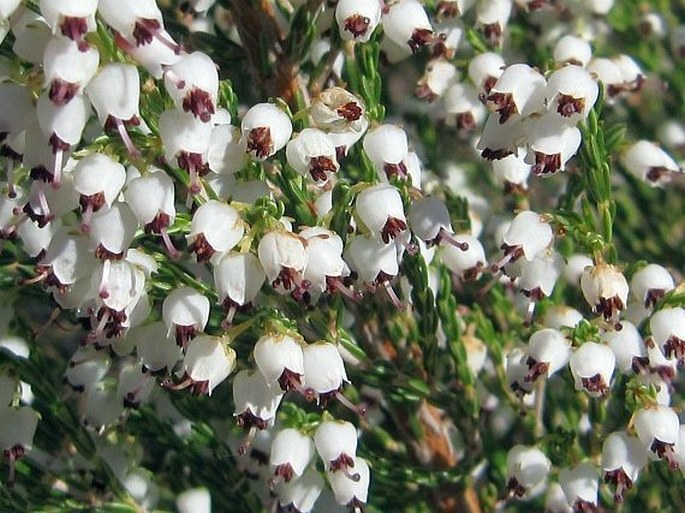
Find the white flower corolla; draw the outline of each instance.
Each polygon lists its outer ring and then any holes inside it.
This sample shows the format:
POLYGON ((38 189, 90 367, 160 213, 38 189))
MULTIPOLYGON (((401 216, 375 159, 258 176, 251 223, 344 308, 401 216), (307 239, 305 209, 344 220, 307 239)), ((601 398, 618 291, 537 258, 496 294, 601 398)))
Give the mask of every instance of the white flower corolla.
MULTIPOLYGON (((408 217, 409 226, 413 234, 428 244, 436 244, 444 240, 450 243, 453 232, 449 212, 444 201, 436 196, 426 196, 412 202, 408 217)), ((460 244, 465 251, 467 247, 460 244)))
POLYGON ((545 512, 550 513, 573 513, 573 510, 568 504, 561 485, 557 482, 553 482, 548 485, 545 497, 545 512))
POLYGON ((516 121, 505 124, 500 123, 500 115, 496 113, 491 113, 486 120, 481 136, 476 145, 476 149, 481 151, 481 157, 490 161, 503 159, 513 154, 517 154, 520 148, 525 141, 526 136, 525 131, 525 123, 516 121))
POLYGON ((382 20, 383 28, 385 36, 398 46, 415 53, 422 47, 430 43, 433 39, 433 30, 429 19, 423 5, 418 0, 401 0, 393 4, 389 5, 389 9, 383 13, 382 20))
POLYGON ((98 0, 40 0, 40 12, 52 29, 53 34, 61 34, 77 43, 79 47, 84 51, 88 48, 88 44, 84 39, 85 34, 96 30, 96 23, 95 16, 98 5, 98 0))
POLYGON ((136 217, 125 202, 116 203, 108 210, 101 210, 93 216, 90 223, 89 234, 91 245, 96 257, 102 259, 112 258, 116 259, 122 258, 129 247, 135 235, 138 225, 136 217))
POLYGON ((519 287, 525 295, 534 300, 540 300, 551 295, 564 266, 564 260, 562 256, 552 248, 541 252, 531 261, 523 263, 523 268, 519 282, 519 287))
POLYGON ((165 69, 164 79, 165 87, 175 104, 177 109, 191 113, 205 123, 209 122, 216 111, 219 81, 217 66, 209 56, 201 52, 195 52, 188 54, 183 54, 177 62, 165 69))
POLYGON ((634 273, 630 281, 630 296, 635 299, 646 307, 654 307, 659 300, 668 292, 675 288, 675 284, 673 278, 667 269, 660 265, 652 263, 634 273))
POLYGON ((494 177, 497 182, 503 184, 505 193, 514 192, 525 192, 528 188, 527 181, 531 172, 532 166, 523 159, 527 152, 523 148, 519 148, 516 152, 501 159, 495 160, 491 162, 494 177))
POLYGON ((117 392, 125 407, 130 408, 137 408, 141 405, 146 403, 156 384, 156 382, 152 376, 144 371, 144 369, 139 362, 132 361, 125 364, 120 370, 118 377, 117 388, 117 392))
POLYGON ((241 142, 246 152, 259 161, 272 156, 286 145, 292 135, 292 124, 288 115, 274 104, 266 103, 260 103, 251 107, 242 119, 241 126, 242 135, 241 142))
POLYGON ((685 361, 685 309, 680 307, 662 309, 653 314, 650 319, 650 329, 652 337, 658 348, 662 350, 666 358, 672 358, 676 360, 681 364, 685 361))
POLYGON ((118 32, 114 32, 114 37, 117 44, 122 49, 149 72, 156 79, 161 81, 165 69, 179 60, 182 49, 181 45, 175 42, 172 37, 166 30, 158 29, 151 31, 144 27, 140 32, 140 38, 126 37, 118 32), (150 34, 152 36, 149 43, 145 42, 150 34), (136 39, 140 40, 143 43, 139 45, 136 39))
POLYGON ((211 395, 216 386, 223 382, 234 369, 236 361, 236 353, 227 343, 225 338, 202 334, 192 339, 188 343, 182 366, 183 374, 182 382, 189 382, 189 387, 194 395, 211 395))
POLYGON ((11 24, 11 30, 15 38, 14 44, 12 46, 12 51, 21 59, 36 65, 42 64, 44 51, 46 46, 53 37, 52 31, 44 17, 30 9, 25 9, 21 10, 17 10, 17 15, 11 24))
POLYGON ((451 85, 455 84, 459 79, 459 74, 454 64, 443 59, 432 59, 426 67, 425 72, 417 84, 415 95, 419 98, 425 99, 432 102, 442 97, 451 85))
POLYGON ((165 298, 162 304, 162 316, 168 333, 175 333, 175 337, 178 344, 183 347, 194 337, 205 328, 209 318, 210 303, 206 296, 192 288, 184 286, 175 289, 165 298))
POLYGON ((546 100, 549 108, 561 117, 567 124, 574 124, 586 118, 592 109, 598 97, 599 89, 597 82, 588 71, 582 67, 574 65, 567 65, 552 73, 547 80, 546 100))
POLYGON ((519 498, 535 496, 543 491, 551 466, 550 461, 539 448, 520 445, 516 445, 508 451, 506 465, 507 473, 507 490, 509 494, 519 498))
POLYGON ((373 164, 380 176, 405 178, 407 174, 406 166, 403 161, 407 157, 408 149, 407 134, 403 129, 397 126, 388 124, 384 124, 367 132, 363 141, 363 147, 365 152, 373 164))
POLYGON ((113 385, 100 380, 93 388, 86 391, 86 396, 84 408, 84 424, 98 430, 114 425, 121 417, 124 413, 124 406, 122 401, 113 385))
POLYGON ((28 220, 19 225, 16 232, 22 243, 23 250, 32 258, 36 258, 43 254, 47 249, 53 236, 61 227, 61 223, 54 220, 42 228, 35 222, 28 220))
POLYGON ((354 40, 358 42, 368 42, 375 29, 381 21, 381 2, 377 0, 340 0, 337 4, 335 10, 335 17, 339 28, 340 36, 343 40, 354 40))
POLYGON ((354 472, 351 476, 341 472, 327 471, 327 479, 332 489, 338 504, 359 510, 367 502, 370 479, 370 470, 367 461, 360 457, 356 457, 354 464, 354 472))
POLYGON ((365 107, 363 101, 352 93, 341 87, 332 87, 326 89, 313 99, 309 113, 311 125, 327 132, 343 134, 350 133, 360 139, 368 126, 368 120, 365 115, 365 107))
POLYGON ((569 284, 578 287, 580 284, 581 277, 587 267, 594 265, 592 260, 587 254, 573 254, 568 259, 564 271, 564 277, 569 284))
POLYGON ((63 105, 69 102, 74 96, 82 94, 84 89, 97 72, 100 56, 98 51, 94 47, 86 46, 83 50, 68 39, 62 38, 53 38, 46 46, 43 59, 44 79, 45 84, 49 89, 49 98, 55 105, 63 105))
POLYGON ((616 62, 608 58, 593 57, 587 66, 587 70, 597 78, 597 80, 603 83, 608 97, 612 98, 620 94, 623 90, 623 77, 620 69, 616 62))
POLYGON ((209 168, 213 173, 231 175, 239 171, 245 166, 246 160, 246 155, 244 149, 240 144, 240 137, 241 133, 239 128, 226 123, 214 124, 207 159, 209 168))
POLYGON ((592 58, 592 48, 589 41, 578 36, 568 34, 561 37, 555 44, 553 48, 553 58, 557 64, 571 64, 579 66, 586 67, 592 58))
POLYGON ((207 160, 212 134, 212 124, 204 122, 193 115, 179 110, 169 110, 162 113, 159 118, 159 131, 164 147, 164 156, 169 163, 174 162, 181 168, 187 171, 190 177, 190 193, 197 194, 203 189, 198 177, 205 175, 209 170, 207 160))
POLYGON ((379 238, 386 244, 398 237, 408 228, 401 196, 397 188, 389 184, 378 184, 367 188, 360 192, 356 199, 355 213, 360 222, 368 229, 374 237, 379 238))
POLYGON ((659 143, 670 150, 677 150, 680 148, 685 147, 685 124, 677 119, 668 119, 661 123, 657 130, 657 139, 659 143))
POLYGON ((469 61, 468 70, 468 75, 472 82, 481 93, 489 93, 499 77, 501 76, 506 65, 505 61, 500 54, 493 52, 485 52, 476 56, 469 61))
POLYGON ((328 180, 332 174, 336 173, 339 169, 336 153, 336 148, 333 142, 326 133, 316 128, 306 128, 287 143, 286 150, 286 157, 289 165, 304 177, 308 175, 318 184, 322 184, 328 180))
POLYGON ((278 431, 272 440, 269 464, 273 469, 275 479, 289 482, 302 476, 312 459, 315 453, 315 447, 314 443, 310 437, 295 429, 287 428, 278 431))
POLYGON ((108 156, 100 153, 93 153, 78 161, 72 173, 74 190, 80 195, 79 201, 82 211, 82 227, 89 227, 91 215, 104 207, 110 208, 119 195, 124 185, 126 177, 125 167, 108 156))
POLYGON ((621 321, 622 330, 617 330, 607 331, 601 335, 602 341, 608 344, 614 353, 616 360, 616 364, 621 372, 628 373, 632 371, 636 373, 642 373, 647 369, 649 362, 647 349, 642 337, 634 324, 628 321, 621 321))
POLYGON ((606 396, 610 390, 611 380, 615 367, 616 359, 611 348, 605 345, 589 341, 584 343, 577 349, 573 353, 570 359, 569 364, 574 380, 576 390, 583 390, 591 396, 595 397, 606 396))
POLYGON ((235 407, 234 416, 238 425, 247 430, 254 428, 261 430, 265 429, 274 419, 284 393, 279 387, 273 387, 268 385, 261 372, 244 370, 237 373, 233 382, 233 396, 235 407))
POLYGON ((302 344, 290 335, 263 335, 254 346, 253 353, 256 364, 269 386, 278 386, 285 391, 301 388, 302 378, 304 374, 304 360, 302 344))
POLYGON ((502 238, 503 243, 501 247, 504 253, 503 257, 499 263, 493 265, 493 268, 502 269, 506 264, 515 262, 523 257, 530 262, 546 248, 551 245, 553 238, 553 232, 549 223, 544 220, 542 216, 532 211, 522 211, 515 216, 502 238))
POLYGON ((644 74, 635 60, 631 57, 625 54, 620 54, 612 59, 618 66, 623 82, 623 88, 625 91, 632 92, 639 90, 642 86, 644 81, 644 74))
POLYGON ((529 143, 529 148, 524 161, 531 165, 531 172, 537 176, 544 176, 564 170, 567 162, 578 152, 582 139, 580 130, 574 126, 568 126, 563 118, 555 114, 548 113, 529 122, 525 127, 529 143))
POLYGON ((566 366, 571 356, 571 342, 560 331, 550 328, 545 328, 532 334, 529 340, 527 361, 528 371, 525 376, 524 380, 532 383, 542 375, 549 377, 566 366))
POLYGON ((168 336, 168 331, 165 325, 162 321, 157 321, 149 324, 137 327, 129 331, 126 338, 131 338, 135 346, 138 357, 142 360, 143 368, 148 371, 154 374, 166 375, 170 372, 181 357, 181 349, 175 341, 174 337, 168 336))
POLYGON ((605 483, 610 483, 615 487, 614 498, 615 502, 622 502, 624 491, 631 488, 637 480, 640 472, 647 462, 647 453, 639 440, 622 431, 617 431, 608 435, 602 446, 601 465, 605 483))
POLYGON ((350 270, 342 257, 343 247, 342 239, 333 231, 317 227, 308 227, 300 232, 300 236, 306 241, 306 248, 308 265, 305 270, 304 277, 311 285, 312 294, 341 292, 354 300, 360 298, 348 289, 346 279, 350 275, 350 270))
POLYGON ((453 84, 448 87, 443 96, 445 113, 445 121, 448 126, 455 126, 458 130, 466 132, 475 130, 476 126, 483 122, 485 115, 485 108, 479 98, 479 94, 475 87, 465 82, 453 84))
POLYGON ((121 331, 129 326, 128 315, 140 298, 144 290, 145 284, 145 276, 143 272, 125 260, 112 260, 106 259, 95 267, 91 275, 91 283, 90 296, 97 299, 98 310, 96 316, 96 322, 93 322, 93 330, 89 337, 98 343, 103 343, 103 338, 110 339, 119 335, 121 331))
POLYGON ((649 453, 651 459, 661 459, 668 462, 672 470, 678 466, 675 457, 675 446, 679 439, 680 422, 677 414, 671 407, 657 405, 649 408, 643 408, 637 411, 633 418, 636 433, 643 446, 649 453))
POLYGON ((243 224, 239 214, 236 209, 229 205, 216 200, 210 200, 200 205, 193 215, 190 232, 186 235, 189 245, 188 250, 197 254, 198 263, 208 261, 217 253, 225 253, 231 250, 242 239, 244 232, 243 224))
POLYGON ((629 286, 625 277, 616 267, 608 264, 597 264, 599 265, 587 267, 581 276, 580 283, 583 294, 586 300, 596 313, 603 315, 607 321, 616 321, 618 313, 626 307, 629 290, 629 286))
POLYGON ((630 146, 624 154, 622 158, 623 165, 630 174, 654 187, 658 187, 670 182, 673 173, 681 173, 681 167, 664 150, 654 143, 646 140, 640 140, 630 146))
POLYGON ((583 315, 576 309, 565 305, 553 305, 546 309, 545 313, 542 320, 542 324, 547 328, 559 329, 563 327, 574 328, 584 319, 583 315))
POLYGON ((379 284, 384 282, 389 281, 399 273, 399 266, 397 253, 394 244, 386 244, 374 237, 369 237, 362 235, 357 235, 349 237, 345 251, 345 258, 351 269, 358 273, 360 279, 368 283, 375 283, 379 284))
POLYGON ((264 283, 266 276, 261 264, 256 256, 251 253, 228 253, 214 263, 214 282, 219 297, 219 301, 226 309, 242 307, 254 301, 264 283))
POLYGON ((347 421, 329 420, 324 420, 317 428, 314 437, 314 442, 318 453, 324 464, 325 469, 333 471, 344 470, 354 466, 356 456, 357 442, 357 430, 355 426, 347 421))
POLYGON ((460 244, 462 249, 448 241, 441 241, 439 254, 441 259, 448 269, 464 280, 469 281, 477 279, 485 268, 487 261, 482 243, 476 237, 466 234, 461 234, 453 236, 454 241, 460 244))
POLYGON ((210 492, 207 488, 202 487, 185 490, 176 497, 175 503, 176 507, 180 513, 212 513, 211 498, 210 492))
POLYGON ((295 300, 307 302, 309 297, 307 290, 310 284, 302 277, 307 264, 307 253, 302 238, 289 232, 281 231, 270 231, 263 236, 258 245, 258 256, 270 284, 278 290, 289 291, 295 300))
POLYGON ((598 491, 599 487, 597 470, 593 465, 586 463, 582 463, 574 467, 562 469, 559 476, 559 481, 562 488, 568 504, 573 508, 573 511, 595 511, 598 500, 598 491))
POLYGON ((98 0, 98 12, 102 18, 111 28, 125 37, 134 39, 138 46, 148 45, 159 36, 158 32, 164 28, 162 14, 155 0, 98 0))
POLYGON ((86 346, 84 347, 79 347, 70 358, 65 374, 66 381, 72 389, 78 392, 83 392, 91 388, 105 376, 109 370, 111 365, 111 360, 109 354, 105 351, 98 350, 92 346, 86 346))
POLYGON ((325 486, 324 479, 316 469, 312 467, 308 467, 302 476, 289 482, 280 482, 274 490, 278 498, 279 504, 286 509, 290 508, 296 512, 303 513, 308 513, 312 511, 319 497, 325 486))
POLYGON ((15 462, 22 457, 33 448, 33 440, 37 426, 40 417, 38 413, 29 406, 15 408, 5 408, 0 411, 0 449, 3 453, 4 459, 8 461, 10 469, 9 475, 6 482, 6 486, 13 486, 15 477, 15 462))
POLYGON ((483 33, 489 42, 494 45, 499 45, 502 40, 502 36, 510 17, 513 3, 509 0, 482 0, 478 2, 476 10, 476 21, 477 25, 482 26, 483 33))
POLYGON ((341 389, 345 382, 349 382, 347 377, 343 360, 337 347, 332 343, 319 342, 303 346, 304 386, 309 394, 314 394, 318 403, 324 405, 333 397, 339 397, 341 389))
POLYGON ((95 263, 93 256, 88 250, 88 239, 79 235, 71 235, 66 228, 57 232, 52 239, 45 255, 38 263, 38 272, 45 275, 45 285, 63 288, 74 283, 80 278, 88 276, 93 270, 95 263))
POLYGON ((526 64, 512 64, 506 68, 491 89, 487 98, 487 104, 491 110, 497 114, 499 124, 512 123, 518 120, 540 112, 544 109, 545 95, 547 84, 545 78, 538 71, 526 64))

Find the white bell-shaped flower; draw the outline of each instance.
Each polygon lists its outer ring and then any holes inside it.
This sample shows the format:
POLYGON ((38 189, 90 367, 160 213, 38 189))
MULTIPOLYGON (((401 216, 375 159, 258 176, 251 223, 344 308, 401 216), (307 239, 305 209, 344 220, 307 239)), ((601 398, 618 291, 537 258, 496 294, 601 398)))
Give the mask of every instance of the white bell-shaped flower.
POLYGON ((508 451, 506 464, 507 472, 507 490, 509 494, 518 498, 529 497, 539 494, 544 488, 551 466, 550 461, 541 450, 536 447, 530 447, 522 445, 516 445, 508 451))
POLYGON ((166 375, 170 372, 181 357, 181 349, 175 341, 174 337, 168 336, 168 331, 165 324, 161 321, 157 321, 147 325, 141 326, 131 330, 127 335, 127 338, 131 338, 135 344, 138 357, 142 360, 143 368, 154 374, 166 375))
POLYGON ((335 17, 339 28, 340 36, 343 40, 354 40, 358 42, 368 42, 375 29, 381 21, 381 3, 376 0, 342 0, 336 4, 335 13, 335 17))
POLYGON ((482 123, 485 117, 485 110, 483 105, 479 98, 479 92, 475 87, 465 82, 450 85, 445 92, 443 97, 446 116, 445 121, 448 126, 455 126, 460 132, 469 132, 474 130, 478 125, 482 123))
POLYGON ((300 232, 300 236, 306 241, 307 262, 304 277, 311 285, 310 289, 313 294, 327 292, 331 293, 340 292, 353 299, 359 299, 358 295, 356 295, 347 288, 345 278, 349 277, 350 271, 342 257, 343 247, 342 239, 333 231, 317 227, 308 227, 300 232))
POLYGON ((605 482, 615 487, 614 500, 618 503, 623 501, 624 490, 631 488, 637 480, 642 469, 647 463, 647 453, 639 440, 622 431, 617 431, 608 435, 602 446, 601 466, 605 482))
POLYGON ((332 489, 338 504, 359 510, 366 504, 368 497, 368 489, 370 481, 370 470, 368 464, 364 458, 355 457, 354 472, 351 476, 341 472, 327 471, 327 478, 332 489))
POLYGON ((318 471, 312 467, 308 467, 302 476, 295 480, 280 483, 275 490, 280 506, 286 510, 290 510, 301 513, 308 513, 312 511, 319 497, 325 486, 324 480, 318 471))
POLYGON ((94 76, 98 69, 100 54, 94 47, 87 46, 83 49, 68 39, 62 38, 54 38, 46 45, 43 62, 45 84, 49 87, 49 99, 56 105, 63 105, 69 102, 75 96, 83 93, 84 88, 94 76))
POLYGON ((219 296, 219 301, 226 310, 240 308, 254 301, 264 283, 266 276, 261 264, 256 256, 251 253, 229 253, 220 258, 214 265, 214 279, 215 287, 219 296))
POLYGON ((61 34, 77 43, 82 48, 86 49, 89 45, 84 39, 85 34, 96 30, 96 25, 95 16, 98 5, 98 0, 40 0, 40 11, 43 16, 52 29, 53 34, 61 33, 61 34))
POLYGON ((201 293, 190 287, 179 287, 171 292, 164 300, 162 306, 162 316, 169 334, 174 332, 177 343, 183 347, 194 337, 205 328, 209 318, 210 306, 209 299, 201 293))
POLYGON ((116 44, 149 72, 156 80, 162 80, 165 69, 179 60, 183 49, 165 29, 150 29, 147 25, 155 25, 157 20, 147 20, 140 24, 141 30, 136 32, 138 37, 124 35, 118 32, 113 33, 116 44))
POLYGON ((611 384, 611 378, 613 374, 616 362, 614 354, 611 348, 605 345, 589 341, 583 344, 573 352, 569 364, 574 380, 576 390, 583 390, 593 397, 606 396, 609 391, 611 384))
POLYGON ((555 285, 562 271, 564 264, 563 257, 553 249, 541 251, 534 259, 529 262, 525 262, 522 273, 520 277, 519 286, 525 295, 535 300, 539 300, 551 296, 555 285))
POLYGON ((494 265, 500 270, 506 263, 514 262, 523 256, 527 261, 531 261, 546 248, 552 243, 553 233, 551 226, 537 213, 530 211, 523 211, 515 216, 506 232, 502 238, 503 243, 502 246, 504 253, 502 260, 494 265))
POLYGON ((344 134, 349 133, 361 137, 368 126, 368 121, 365 115, 365 107, 363 101, 352 93, 341 87, 332 87, 324 90, 313 100, 309 112, 311 125, 331 134, 344 134))
POLYGON ((599 89, 597 82, 585 68, 570 64, 555 71, 549 76, 547 84, 546 98, 549 108, 563 118, 566 123, 576 123, 586 118, 592 109, 598 97, 599 89))
POLYGON ((88 276, 93 270, 95 263, 92 255, 88 249, 88 239, 78 235, 71 235, 65 228, 54 235, 43 259, 39 262, 38 267, 40 273, 45 274, 46 285, 63 288, 74 283, 80 278, 88 276))
POLYGON ((681 147, 685 147, 685 125, 680 120, 674 119, 670 119, 660 124, 657 130, 657 139, 659 143, 670 150, 676 150, 681 147))
POLYGON ((200 206, 195 212, 192 219, 190 231, 186 237, 189 243, 189 251, 196 253, 199 262, 209 261, 217 253, 225 253, 231 250, 242 239, 244 232, 243 224, 238 212, 230 205, 214 200, 209 200, 200 206))
POLYGON ((608 264, 600 264, 585 269, 580 279, 581 289, 586 300, 596 313, 603 315, 606 320, 614 322, 617 318, 618 313, 626 307, 629 290, 629 286, 625 277, 616 267, 608 264))
POLYGON ((129 362, 122 367, 118 375, 117 392, 125 407, 130 408, 137 408, 146 403, 156 384, 156 382, 152 376, 145 372, 141 364, 137 362, 129 362))
POLYGON ((117 335, 120 328, 128 327, 127 318, 127 313, 136 303, 144 290, 145 282, 145 276, 143 272, 125 260, 114 260, 106 259, 96 266, 91 276, 91 296, 97 299, 101 307, 97 315, 97 321, 93 335, 98 337, 98 342, 102 341, 100 335, 105 334, 107 339, 117 335))
POLYGON ((218 94, 219 79, 216 65, 209 56, 201 52, 195 52, 182 55, 179 60, 165 70, 165 88, 174 101, 177 109, 191 113, 205 123, 209 122, 215 113, 218 94))
POLYGON ((662 186, 671 181, 672 174, 682 172, 677 163, 664 150, 654 143, 646 140, 640 140, 629 147, 623 156, 622 161, 625 168, 635 177, 648 183, 653 186, 662 186))
POLYGON ((48 247, 53 237, 62 226, 59 221, 54 220, 44 227, 39 227, 37 223, 27 220, 19 225, 17 229, 17 234, 22 243, 23 249, 30 257, 37 258, 44 254, 48 247))
POLYGON ((401 0, 388 6, 387 12, 384 12, 382 18, 383 27, 385 36, 397 45, 416 53, 419 49, 428 44, 433 40, 433 29, 425 9, 423 5, 417 0, 401 0))
POLYGON ((568 34, 561 37, 555 44, 553 48, 553 57, 556 63, 563 65, 567 64, 571 64, 579 66, 586 67, 592 58, 592 48, 589 41, 578 36, 568 34))
POLYGON ((566 305, 553 305, 546 310, 542 321, 543 325, 547 328, 559 329, 563 327, 574 328, 584 319, 583 315, 577 310, 566 305))
POLYGON ((661 459, 667 461, 672 469, 677 467, 674 449, 676 444, 679 440, 680 425, 678 416, 674 410, 666 406, 657 405, 650 408, 644 408, 637 411, 634 416, 634 425, 637 435, 645 449, 649 452, 652 459, 661 459))
POLYGON ((230 124, 216 124, 212 130, 212 135, 207 159, 210 170, 215 173, 231 175, 239 171, 245 166, 246 160, 246 155, 244 149, 240 144, 240 129, 230 124))
POLYGON ((42 64, 44 51, 46 46, 53 37, 51 28, 47 23, 44 17, 30 9, 16 10, 17 16, 10 26, 15 39, 12 49, 15 54, 23 60, 38 65, 42 64))
POLYGON ((617 64, 623 80, 623 87, 624 91, 631 92, 638 91, 643 85, 645 78, 641 68, 633 58, 625 54, 621 54, 612 58, 612 60, 617 64))
POLYGON ((499 53, 491 52, 485 52, 475 56, 469 61, 468 70, 468 75, 472 82, 481 93, 489 93, 499 77, 501 76, 506 65, 505 61, 499 53))
POLYGON ((685 363, 685 309, 680 307, 662 309, 653 314, 650 320, 650 329, 654 341, 667 358, 675 358, 680 364, 685 363))
POLYGON ((273 473, 276 479, 289 482, 302 476, 312 459, 315 453, 315 448, 314 443, 310 437, 295 429, 289 428, 278 431, 272 442, 269 463, 271 467, 275 467, 273 473))
POLYGON ((598 500, 598 491, 599 487, 597 470, 593 465, 586 463, 582 463, 574 467, 562 469, 559 476, 559 481, 567 500, 567 502, 573 509, 573 511, 595 511, 598 500))
POLYGON ((209 170, 207 163, 207 159, 212 133, 212 125, 201 120, 190 114, 177 110, 169 110, 162 113, 159 118, 159 131, 164 147, 164 156, 169 163, 174 162, 181 168, 187 171, 190 177, 190 193, 196 194, 203 190, 198 177, 205 175, 209 170))
POLYGON ((263 335, 254 346, 253 353, 255 361, 266 382, 271 386, 279 385, 282 390, 286 391, 300 388, 304 371, 304 359, 302 345, 290 335, 263 335))
POLYGON ((315 128, 306 128, 289 141, 286 147, 286 157, 290 166, 303 176, 309 175, 315 182, 320 184, 327 181, 332 174, 336 173, 339 169, 336 153, 336 148, 333 142, 325 132, 315 128))
POLYGON ((95 252, 95 256, 101 259, 113 258, 117 259, 122 258, 132 242, 138 227, 138 221, 130 208, 125 202, 116 203, 108 210, 102 210, 94 215, 91 220, 89 233, 91 245, 95 252))
POLYGON ((488 41, 493 45, 497 46, 501 44, 503 34, 511 14, 512 6, 512 2, 505 0, 482 0, 477 4, 476 17, 476 21, 477 25, 482 26, 483 33, 488 41))
POLYGON ((180 513, 212 513, 211 494, 207 488, 202 487, 185 490, 176 497, 175 503, 176 507, 180 513))
POLYGON ((607 94, 610 99, 615 97, 621 93, 624 85, 622 73, 618 65, 612 60, 608 58, 597 57, 593 57, 587 66, 587 70, 597 78, 597 80, 603 83, 607 94))
POLYGON ((426 67, 424 74, 417 83, 415 94, 418 98, 425 99, 430 102, 436 101, 443 96, 450 86, 458 82, 459 78, 459 74, 456 68, 452 63, 442 59, 433 59, 426 67))
POLYGON ((124 37, 134 39, 137 46, 149 45, 154 40, 161 37, 160 31, 164 28, 163 16, 155 0, 127 0, 123 1, 115 0, 98 0, 98 13, 109 26, 124 37))
POLYGON ((119 195, 125 183, 126 176, 125 167, 108 156, 100 153, 93 153, 78 161, 72 173, 74 190, 81 196, 79 201, 82 211, 82 228, 88 231, 92 214, 97 212, 103 207, 110 208, 119 195))
POLYGON ((347 421, 329 420, 324 420, 318 427, 314 436, 314 442, 318 453, 324 464, 325 469, 333 472, 348 469, 354 466, 356 456, 357 442, 357 431, 355 426, 347 421))
POLYGON ((309 283, 303 279, 303 274, 307 264, 307 254, 302 238, 289 232, 271 231, 263 236, 258 246, 258 256, 270 284, 278 290, 290 291, 294 298, 299 301, 307 301, 309 283))
POLYGON ((236 357, 235 351, 228 346, 226 338, 206 335, 199 335, 188 343, 182 367, 184 372, 183 381, 189 381, 189 387, 194 395, 211 395, 215 387, 225 380, 235 367, 236 357))
POLYGON ((381 285, 385 288, 389 298, 398 309, 402 309, 403 305, 397 296, 390 283, 399 272, 398 253, 395 244, 386 244, 377 238, 358 235, 349 238, 344 256, 350 267, 362 281, 372 285, 381 285))
POLYGON ((292 122, 286 113, 275 105, 268 103, 260 103, 251 107, 242 119, 241 126, 242 134, 241 141, 247 153, 251 154, 256 160, 263 160, 272 156, 286 145, 292 135, 292 122))
POLYGON ((236 423, 241 427, 248 430, 255 428, 261 430, 266 429, 275 417, 276 412, 284 394, 280 388, 269 386, 265 380, 261 372, 244 370, 237 373, 233 382, 233 395, 235 410, 236 423))
POLYGON ((525 377, 525 381, 533 382, 542 375, 549 377, 566 366, 571 356, 571 342, 560 331, 550 328, 545 328, 534 333, 529 339, 527 364, 529 369, 525 377))
POLYGON ((667 269, 657 264, 652 263, 637 271, 632 277, 630 283, 630 295, 646 307, 653 307, 668 292, 675 288, 675 284, 673 278, 667 269))
POLYGON ((611 348, 614 353, 619 370, 624 373, 628 373, 632 371, 638 374, 642 373, 647 369, 649 362, 647 349, 642 337, 634 324, 628 321, 621 321, 621 330, 607 331, 601 335, 602 340, 611 348))
POLYGON ((90 389, 106 375, 110 368, 111 362, 109 354, 105 351, 98 350, 92 346, 87 346, 83 347, 79 347, 70 358, 65 374, 66 381, 72 389, 78 392, 83 392, 90 389))
POLYGON ((9 467, 9 474, 6 483, 7 486, 13 486, 15 478, 15 462, 23 457, 26 453, 31 451, 33 446, 33 439, 36 431, 39 418, 39 414, 29 406, 15 408, 6 408, 0 411, 0 450, 2 450, 4 455, 4 459, 8 461, 9 467))
POLYGON ((592 260, 587 254, 574 254, 568 257, 564 272, 564 277, 569 284, 578 287, 580 284, 581 277, 587 267, 594 265, 592 260))
POLYGON ((481 137, 476 144, 476 149, 481 151, 481 157, 490 161, 500 160, 512 155, 517 155, 520 147, 524 144, 526 136, 524 129, 526 124, 516 121, 505 124, 500 124, 498 113, 491 113, 486 120, 481 137))
POLYGON ((568 504, 561 485, 557 482, 549 483, 545 497, 545 511, 549 513, 573 513, 573 510, 568 504))
POLYGON ((382 239, 385 244, 396 238, 407 229, 407 224, 401 197, 397 188, 389 184, 378 184, 362 190, 357 197, 355 212, 359 219, 371 232, 374 237, 382 239))
POLYGON ((464 234, 460 234, 453 236, 454 241, 461 245, 461 248, 446 240, 441 241, 440 246, 440 257, 448 269, 465 281, 470 281, 478 278, 484 269, 487 261, 482 243, 475 236, 464 234))
POLYGON ((341 395, 340 391, 345 383, 349 381, 347 377, 343 360, 337 347, 331 343, 320 342, 303 346, 304 382, 305 388, 312 391, 319 403, 325 406, 332 396, 339 399, 341 395))
POLYGON ((555 114, 548 113, 526 124, 526 131, 529 143, 529 148, 524 161, 531 165, 531 172, 537 176, 545 176, 564 170, 567 163, 577 152, 582 141, 580 130, 574 126, 567 126, 564 120, 555 114))
POLYGON ((124 405, 116 390, 113 386, 101 381, 97 385, 86 392, 86 398, 84 408, 84 424, 98 430, 114 425, 121 417, 124 413, 124 405))
POLYGON ((545 78, 538 71, 526 64, 521 63, 508 66, 494 84, 487 98, 487 103, 491 110, 497 113, 499 124, 511 123, 517 120, 540 112, 544 109, 545 95, 547 84, 545 78))
POLYGON ((394 125, 384 124, 367 132, 363 141, 363 148, 379 174, 388 177, 396 176, 402 178, 407 177, 407 171, 406 166, 403 161, 407 157, 408 151, 408 145, 406 132, 402 129, 394 125))

